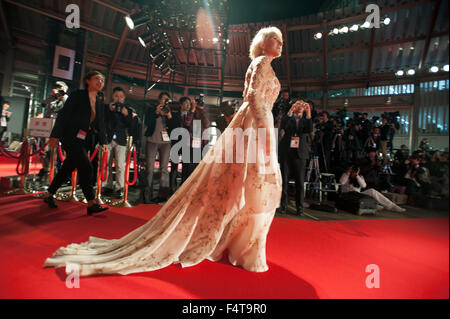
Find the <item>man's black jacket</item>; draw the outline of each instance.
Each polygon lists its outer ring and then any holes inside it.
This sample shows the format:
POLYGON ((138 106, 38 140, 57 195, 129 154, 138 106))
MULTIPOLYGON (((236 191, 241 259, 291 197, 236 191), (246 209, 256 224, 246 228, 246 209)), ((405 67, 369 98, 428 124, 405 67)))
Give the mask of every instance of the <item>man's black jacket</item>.
POLYGON ((90 123, 91 113, 90 99, 87 90, 80 90, 71 93, 64 106, 60 111, 54 125, 51 135, 51 137, 60 139, 62 143, 67 142, 78 141, 77 136, 80 130, 81 130, 87 133, 91 128, 93 132, 97 137, 99 144, 103 145, 107 144, 105 123, 104 104, 100 98, 97 98, 96 103, 96 115, 92 124, 90 123))

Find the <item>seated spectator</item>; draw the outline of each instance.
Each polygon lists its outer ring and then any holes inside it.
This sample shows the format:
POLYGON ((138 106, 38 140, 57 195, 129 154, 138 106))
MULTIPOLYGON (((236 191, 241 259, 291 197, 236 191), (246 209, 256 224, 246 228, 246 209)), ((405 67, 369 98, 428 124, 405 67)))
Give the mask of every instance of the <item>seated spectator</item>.
POLYGON ((365 190, 361 192, 361 190, 366 188, 367 185, 364 179, 360 174, 360 167, 357 165, 352 165, 348 170, 348 171, 343 174, 340 179, 340 183, 342 186, 342 192, 348 192, 353 191, 360 192, 373 198, 382 206, 388 210, 396 212, 405 212, 405 209, 400 207, 391 201, 375 189, 371 188, 365 190))

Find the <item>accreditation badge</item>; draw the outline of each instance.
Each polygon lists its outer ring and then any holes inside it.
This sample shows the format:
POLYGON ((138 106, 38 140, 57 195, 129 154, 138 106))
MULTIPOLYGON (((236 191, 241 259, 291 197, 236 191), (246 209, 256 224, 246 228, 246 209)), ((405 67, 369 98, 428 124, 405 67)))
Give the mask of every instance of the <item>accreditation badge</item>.
POLYGON ((293 136, 291 139, 290 147, 293 148, 297 148, 298 150, 299 146, 300 138, 297 136, 293 136))
POLYGON ((170 138, 167 131, 165 130, 161 132, 162 138, 163 141, 166 142, 170 142, 170 138))

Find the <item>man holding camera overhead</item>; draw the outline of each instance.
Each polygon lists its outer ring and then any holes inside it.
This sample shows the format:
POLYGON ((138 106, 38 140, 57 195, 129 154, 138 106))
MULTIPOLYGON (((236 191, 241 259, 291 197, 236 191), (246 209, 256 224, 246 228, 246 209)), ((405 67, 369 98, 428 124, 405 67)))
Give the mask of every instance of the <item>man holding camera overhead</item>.
POLYGON ((298 100, 293 104, 288 112, 281 121, 280 130, 281 139, 279 145, 280 165, 282 177, 282 194, 280 206, 278 212, 283 213, 287 213, 288 203, 288 188, 289 178, 292 172, 294 176, 296 188, 296 215, 303 215, 304 191, 304 184, 306 164, 306 160, 310 158, 310 146, 311 148, 310 134, 313 129, 313 125, 311 117, 311 105, 302 100, 298 100))
POLYGON ((131 112, 124 103, 126 98, 125 91, 120 86, 113 89, 112 99, 114 100, 110 104, 105 106, 105 119, 108 147, 108 177, 104 189, 104 195, 111 195, 114 193, 119 197, 123 196, 124 179, 127 144, 128 131, 131 127, 132 121, 132 116, 131 112), (112 164, 115 159, 115 187, 112 173, 112 164))

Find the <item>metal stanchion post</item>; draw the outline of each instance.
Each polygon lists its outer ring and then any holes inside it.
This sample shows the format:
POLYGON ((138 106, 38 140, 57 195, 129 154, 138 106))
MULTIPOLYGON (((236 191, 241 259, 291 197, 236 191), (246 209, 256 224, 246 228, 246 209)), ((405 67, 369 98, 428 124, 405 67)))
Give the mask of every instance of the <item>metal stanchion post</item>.
MULTIPOLYGON (((128 154, 127 159, 125 170, 124 186, 123 191, 123 197, 121 200, 117 201, 111 203, 112 206, 117 207, 132 207, 132 206, 128 201, 128 183, 130 168, 130 156, 132 148, 133 139, 132 136, 128 136, 130 137, 127 137, 127 150, 126 154, 128 154)), ((137 170, 136 163, 134 169, 137 170)))
MULTIPOLYGON (((49 179, 48 186, 50 186, 54 178, 55 172, 55 166, 57 153, 57 147, 53 147, 49 146, 50 150, 49 169, 49 179)), ((44 192, 43 192, 35 195, 33 196, 36 198, 43 198, 47 196, 48 195, 44 192)))
POLYGON ((79 199, 76 194, 77 176, 77 170, 75 170, 72 172, 71 183, 71 191, 67 194, 63 194, 59 193, 55 196, 58 200, 62 201, 73 202, 77 202, 80 200, 79 199))
POLYGON ((102 177, 105 152, 103 150, 99 145, 98 148, 99 146, 98 154, 99 152, 98 158, 97 177, 97 181, 96 198, 95 198, 97 203, 100 204, 104 204, 104 202, 101 196, 102 182, 102 177))
MULTIPOLYGON (((20 174, 20 179, 19 188, 15 189, 12 190, 5 193, 7 195, 23 195, 31 193, 31 192, 25 189, 25 178, 29 171, 29 163, 30 159, 29 154, 30 154, 29 147, 30 140, 27 134, 23 142, 21 152, 22 157, 18 159, 20 160, 22 164, 22 170, 23 170, 22 174, 18 172, 19 176, 20 174)), ((18 166, 19 168, 19 164, 18 162, 18 166)))

